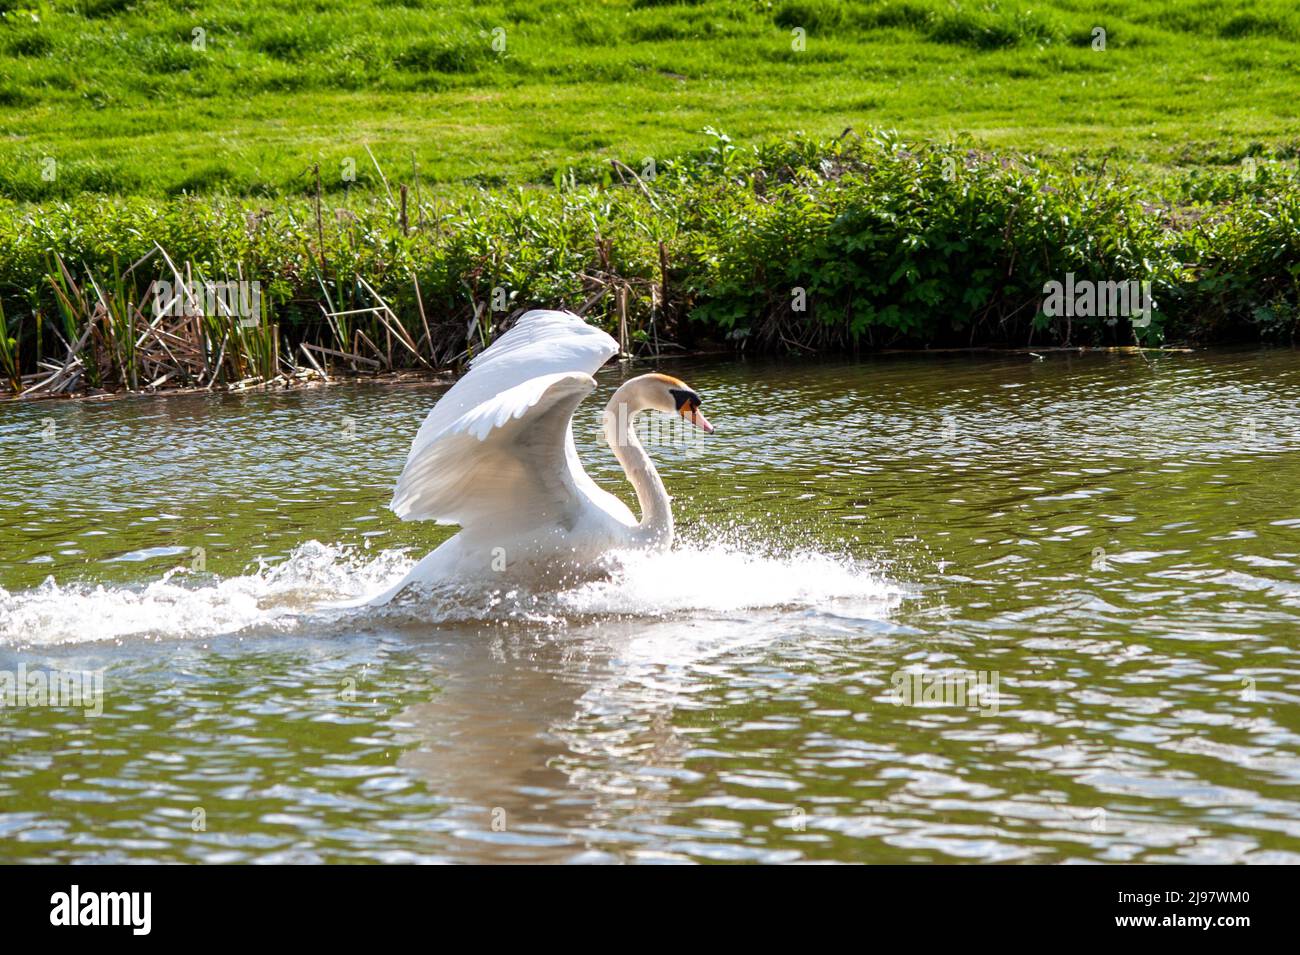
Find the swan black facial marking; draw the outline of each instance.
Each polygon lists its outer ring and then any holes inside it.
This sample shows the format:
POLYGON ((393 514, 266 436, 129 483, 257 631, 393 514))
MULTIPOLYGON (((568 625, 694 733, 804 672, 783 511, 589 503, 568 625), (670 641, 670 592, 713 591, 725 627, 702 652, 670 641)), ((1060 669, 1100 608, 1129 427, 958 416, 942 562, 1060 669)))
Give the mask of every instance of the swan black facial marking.
POLYGON ((676 389, 670 388, 669 391, 673 397, 675 402, 676 410, 680 412, 684 404, 689 403, 692 410, 697 409, 701 402, 700 396, 693 391, 685 389, 676 389))

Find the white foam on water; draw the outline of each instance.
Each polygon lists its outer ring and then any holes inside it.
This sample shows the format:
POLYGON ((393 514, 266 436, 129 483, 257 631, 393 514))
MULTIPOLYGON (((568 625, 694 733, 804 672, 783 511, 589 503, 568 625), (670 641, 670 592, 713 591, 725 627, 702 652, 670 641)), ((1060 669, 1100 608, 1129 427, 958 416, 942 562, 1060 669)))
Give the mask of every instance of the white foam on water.
POLYGON ((286 561, 247 574, 204 583, 179 569, 143 586, 60 585, 52 578, 33 590, 12 594, 0 588, 0 645, 32 646, 141 638, 202 638, 252 629, 289 631, 308 621, 345 625, 347 621, 400 618, 428 622, 516 620, 561 625, 571 619, 615 615, 632 617, 689 614, 725 614, 769 607, 882 619, 898 603, 903 591, 863 563, 806 549, 763 553, 739 543, 680 544, 669 552, 613 554, 608 576, 548 592, 440 586, 423 593, 410 593, 386 608, 329 609, 322 603, 372 596, 402 578, 414 561, 399 550, 374 554, 312 541, 297 547, 286 561))
POLYGON ((796 550, 777 554, 756 552, 735 544, 714 543, 706 545, 688 544, 663 553, 627 553, 618 555, 617 568, 609 578, 588 582, 557 594, 556 605, 573 614, 663 615, 693 611, 725 613, 766 608, 813 609, 839 613, 875 615, 895 605, 902 592, 863 563, 810 550, 796 550))
POLYGON ((200 638, 255 628, 288 628, 322 598, 358 597, 377 588, 383 580, 398 578, 412 563, 400 552, 386 551, 374 556, 349 548, 328 546, 312 540, 297 547, 283 563, 262 566, 253 573, 201 583, 181 567, 146 585, 110 586, 73 583, 60 585, 51 576, 38 588, 13 594, 0 587, 0 645, 31 646, 118 640, 126 638, 200 638))

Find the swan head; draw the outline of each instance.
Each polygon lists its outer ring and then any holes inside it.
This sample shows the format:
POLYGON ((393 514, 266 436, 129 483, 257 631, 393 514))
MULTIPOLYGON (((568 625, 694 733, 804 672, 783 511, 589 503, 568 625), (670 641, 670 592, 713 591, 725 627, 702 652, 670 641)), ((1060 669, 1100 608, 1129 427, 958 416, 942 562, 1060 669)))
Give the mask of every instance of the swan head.
POLYGON ((679 379, 659 373, 651 373, 631 380, 623 387, 635 386, 642 408, 677 415, 707 433, 712 433, 715 429, 700 411, 701 399, 699 394, 679 379))

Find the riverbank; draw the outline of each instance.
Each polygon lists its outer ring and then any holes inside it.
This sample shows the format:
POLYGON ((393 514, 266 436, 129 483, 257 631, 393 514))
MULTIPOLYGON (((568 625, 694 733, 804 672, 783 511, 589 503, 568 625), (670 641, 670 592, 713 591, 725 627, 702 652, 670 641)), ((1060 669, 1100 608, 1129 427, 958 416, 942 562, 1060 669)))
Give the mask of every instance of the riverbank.
POLYGON ((999 155, 967 145, 906 143, 890 133, 848 133, 834 140, 791 139, 740 149, 718 132, 701 151, 639 171, 615 162, 594 185, 558 179, 553 188, 478 189, 453 202, 393 179, 379 195, 283 200, 268 206, 240 198, 118 199, 84 196, 67 203, 0 206, 0 377, 17 396, 198 387, 216 389, 339 375, 456 369, 527 307, 569 307, 615 334, 627 355, 644 356, 719 347, 745 351, 853 351, 898 348, 1109 346, 1292 340, 1300 317, 1300 185, 1293 162, 1261 158, 1231 172, 1138 184, 1121 170, 1088 170, 1024 156, 999 155), (1050 295, 1053 285, 1068 289, 1064 307, 1050 295))

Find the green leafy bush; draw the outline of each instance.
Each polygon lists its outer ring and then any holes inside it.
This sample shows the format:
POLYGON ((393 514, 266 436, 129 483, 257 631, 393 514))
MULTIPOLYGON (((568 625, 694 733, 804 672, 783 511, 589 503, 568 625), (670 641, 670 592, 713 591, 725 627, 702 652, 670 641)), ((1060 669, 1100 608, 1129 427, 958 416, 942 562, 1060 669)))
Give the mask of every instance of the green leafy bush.
MULTIPOLYGON (((499 323, 518 307, 579 305, 601 289, 626 289, 633 341, 725 339, 764 349, 992 344, 1122 344, 1135 342, 1290 339, 1300 314, 1300 184, 1291 165, 1263 159, 1255 175, 1229 183, 1190 179, 1171 201, 1120 176, 951 145, 914 145, 885 132, 830 141, 801 138, 742 149, 711 129, 707 146, 660 166, 653 179, 621 183, 608 172, 555 175, 556 188, 485 188, 453 200, 411 202, 405 229, 394 206, 370 193, 329 195, 318 214, 311 200, 278 200, 269 208, 238 198, 108 199, 83 195, 34 207, 0 203, 0 301, 18 340, 11 350, 29 371, 39 356, 38 329, 55 318, 49 253, 57 253, 76 276, 116 274, 116 263, 147 261, 125 278, 138 302, 150 282, 164 275, 157 247, 209 278, 242 276, 262 281, 286 343, 322 335, 321 312, 370 308, 367 282, 388 302, 413 338, 426 337, 432 364, 464 348, 466 327, 475 312, 499 323), (1099 282, 1150 282, 1156 304, 1148 326, 1115 316, 1068 318, 1043 314, 1045 284, 1069 275, 1099 282), (502 295, 510 309, 489 310, 502 295)), ((218 163, 194 173, 196 187, 219 183, 225 171, 218 163)), ((608 295, 591 313, 613 323, 615 295, 608 295)))

